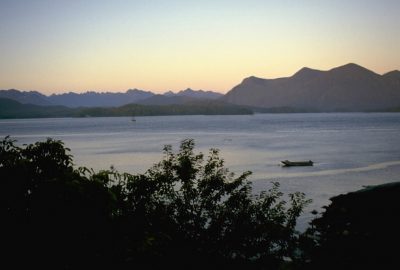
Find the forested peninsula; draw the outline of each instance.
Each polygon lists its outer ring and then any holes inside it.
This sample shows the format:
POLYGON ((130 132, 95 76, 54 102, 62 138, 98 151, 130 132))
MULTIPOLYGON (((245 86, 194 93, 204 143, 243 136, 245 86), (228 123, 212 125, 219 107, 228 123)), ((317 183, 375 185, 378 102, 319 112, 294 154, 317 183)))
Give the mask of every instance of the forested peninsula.
POLYGON ((62 106, 44 106, 29 104, 23 104, 17 101, 5 98, 0 98, 0 118, 6 119, 19 118, 40 118, 63 117, 106 117, 129 116, 151 116, 174 115, 234 115, 253 114, 252 110, 243 106, 234 105, 216 101, 210 101, 196 102, 181 104, 155 105, 129 104, 118 107, 83 107, 73 108, 62 106))

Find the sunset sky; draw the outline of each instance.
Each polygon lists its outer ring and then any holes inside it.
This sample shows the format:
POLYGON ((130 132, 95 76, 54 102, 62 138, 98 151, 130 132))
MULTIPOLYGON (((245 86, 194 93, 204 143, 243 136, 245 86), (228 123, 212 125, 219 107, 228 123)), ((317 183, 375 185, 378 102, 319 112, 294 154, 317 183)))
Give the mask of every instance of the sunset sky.
POLYGON ((233 0, 205 0, 201 1, 175 0, 110 1, 90 0, 63 1, 59 0, 0 0, 0 89, 37 90, 46 94, 66 92, 84 92, 90 90, 120 92, 132 88, 148 90, 161 93, 169 90, 176 91, 188 88, 227 92, 244 78, 252 75, 264 78, 289 77, 303 66, 325 70, 351 62, 359 64, 380 74, 400 68, 400 0, 285 0, 276 1, 260 0, 237 1, 233 0))

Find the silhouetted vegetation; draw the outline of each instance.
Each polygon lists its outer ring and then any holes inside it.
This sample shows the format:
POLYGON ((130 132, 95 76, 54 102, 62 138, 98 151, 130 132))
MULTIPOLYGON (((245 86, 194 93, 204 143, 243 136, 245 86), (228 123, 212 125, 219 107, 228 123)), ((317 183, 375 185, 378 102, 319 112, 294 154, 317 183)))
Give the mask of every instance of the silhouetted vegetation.
POLYGON ((225 268, 236 269, 395 269, 399 264, 396 247, 399 243, 400 183, 393 183, 369 188, 332 198, 332 203, 323 214, 312 221, 308 230, 300 235, 295 229, 296 220, 309 200, 301 193, 288 194, 289 203, 284 202, 278 183, 273 183, 268 191, 254 194, 248 179, 250 171, 236 176, 225 168, 217 150, 211 149, 207 157, 200 153, 195 153, 193 140, 183 141, 178 152, 174 152, 170 146, 164 147, 164 159, 144 173, 136 175, 116 172, 113 168, 97 172, 81 167, 75 167, 71 156, 61 141, 51 139, 19 147, 7 136, 0 144, 0 212, 3 228, 1 232, 2 244, 4 248, 2 264, 16 268, 27 264, 31 267, 63 269, 99 268, 122 269, 158 269, 162 268, 187 269, 225 268))
POLYGON ((256 195, 252 195, 251 184, 247 179, 249 172, 236 177, 225 168, 217 150, 211 150, 208 157, 194 153, 194 141, 184 140, 178 153, 174 153, 169 145, 165 147, 163 160, 142 175, 120 174, 113 169, 97 172, 73 166, 72 159, 62 142, 50 139, 18 148, 8 137, 0 143, 1 215, 6 228, 2 233, 7 252, 6 256, 14 266, 23 260, 31 265, 70 269, 78 268, 109 267, 113 269, 140 267, 148 269, 165 267, 197 269, 221 267, 262 269, 268 267, 276 268, 288 257, 293 256, 297 246, 298 234, 295 229, 296 221, 307 201, 302 193, 290 194, 290 204, 284 202, 276 182, 269 190, 256 195))
POLYGON ((311 222, 311 226, 302 237, 303 244, 302 248, 303 252, 302 265, 303 269, 398 269, 400 265, 398 254, 398 246, 400 242, 399 230, 400 226, 400 182, 396 182, 372 187, 368 187, 359 191, 341 195, 331 198, 332 204, 328 206, 323 214, 311 222))

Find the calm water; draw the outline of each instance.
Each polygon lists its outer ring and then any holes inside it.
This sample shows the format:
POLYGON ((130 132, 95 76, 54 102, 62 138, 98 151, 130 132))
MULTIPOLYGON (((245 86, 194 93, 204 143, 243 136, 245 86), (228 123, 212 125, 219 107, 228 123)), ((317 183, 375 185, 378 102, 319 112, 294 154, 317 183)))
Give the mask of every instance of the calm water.
POLYGON ((314 201, 300 221, 303 225, 310 218, 309 211, 328 204, 332 196, 362 188, 363 186, 395 181, 400 181, 400 114, 352 113, 350 114, 261 114, 241 116, 184 116, 138 117, 134 123, 128 117, 106 118, 23 119, 15 120, 0 120, 0 137, 10 135, 20 143, 30 143, 50 137, 63 140, 71 150, 77 165, 103 169, 113 165, 120 171, 135 173, 142 172, 161 159, 163 146, 170 143, 176 150, 181 140, 188 138, 195 139, 197 150, 207 154, 209 148, 218 148, 231 171, 238 173, 248 170, 254 171, 251 177, 256 192, 269 188, 272 180, 280 182, 282 191, 287 192, 301 191, 314 201), (286 168, 280 166, 280 161, 285 159, 294 160, 315 160, 315 166, 286 168))

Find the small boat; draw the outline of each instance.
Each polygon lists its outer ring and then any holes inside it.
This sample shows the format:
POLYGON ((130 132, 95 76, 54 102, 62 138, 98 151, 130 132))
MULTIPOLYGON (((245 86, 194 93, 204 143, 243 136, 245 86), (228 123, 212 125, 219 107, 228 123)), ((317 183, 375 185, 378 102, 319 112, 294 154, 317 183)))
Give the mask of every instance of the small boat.
POLYGON ((295 161, 283 160, 285 161, 281 161, 284 165, 285 166, 313 166, 313 164, 314 162, 310 160, 306 161, 295 161))
POLYGON ((134 116, 133 118, 132 116, 131 121, 135 122, 136 120, 134 116))

